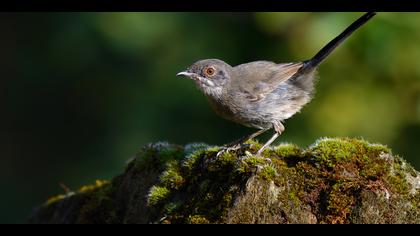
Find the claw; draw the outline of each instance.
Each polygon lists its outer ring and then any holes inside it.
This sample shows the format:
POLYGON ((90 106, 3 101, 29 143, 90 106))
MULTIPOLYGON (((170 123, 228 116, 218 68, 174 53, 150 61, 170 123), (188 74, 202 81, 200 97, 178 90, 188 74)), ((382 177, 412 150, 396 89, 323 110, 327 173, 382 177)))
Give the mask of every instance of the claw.
POLYGON ((225 150, 223 149, 219 151, 216 155, 217 158, 225 152, 225 150))
POLYGON ((227 147, 222 147, 222 151, 221 149, 216 155, 216 157, 218 157, 224 153, 226 152, 235 151, 240 149, 244 146, 247 146, 244 144, 235 144, 235 145, 227 147))

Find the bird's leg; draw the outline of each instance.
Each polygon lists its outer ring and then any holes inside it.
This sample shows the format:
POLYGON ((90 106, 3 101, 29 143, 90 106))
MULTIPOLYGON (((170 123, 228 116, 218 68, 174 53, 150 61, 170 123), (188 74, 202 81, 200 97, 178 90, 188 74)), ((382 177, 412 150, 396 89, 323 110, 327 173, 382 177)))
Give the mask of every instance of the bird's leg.
POLYGON ((237 150, 242 147, 241 146, 241 145, 248 140, 252 139, 262 134, 268 130, 270 129, 262 129, 255 132, 250 135, 245 136, 233 142, 226 145, 225 144, 225 148, 218 152, 217 155, 218 156, 224 152, 227 152, 237 150))
POLYGON ((239 145, 239 146, 245 142, 251 139, 253 139, 258 136, 262 134, 268 130, 269 129, 260 129, 262 130, 258 130, 258 131, 251 134, 243 137, 238 140, 235 141, 225 146, 230 147, 235 147, 239 145))
POLYGON ((274 128, 275 132, 273 136, 260 148, 256 155, 259 156, 260 156, 265 149, 280 136, 280 135, 285 129, 281 122, 275 122, 277 123, 273 123, 274 128))

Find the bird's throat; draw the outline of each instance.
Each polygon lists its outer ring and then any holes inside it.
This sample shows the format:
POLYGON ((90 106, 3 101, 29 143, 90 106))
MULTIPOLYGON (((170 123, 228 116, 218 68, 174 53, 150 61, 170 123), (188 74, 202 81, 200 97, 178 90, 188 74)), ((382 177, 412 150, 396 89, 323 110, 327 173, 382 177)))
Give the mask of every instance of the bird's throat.
POLYGON ((219 100, 222 96, 223 91, 223 87, 215 85, 215 83, 206 79, 202 79, 196 81, 197 86, 206 96, 211 98, 215 100, 219 100))

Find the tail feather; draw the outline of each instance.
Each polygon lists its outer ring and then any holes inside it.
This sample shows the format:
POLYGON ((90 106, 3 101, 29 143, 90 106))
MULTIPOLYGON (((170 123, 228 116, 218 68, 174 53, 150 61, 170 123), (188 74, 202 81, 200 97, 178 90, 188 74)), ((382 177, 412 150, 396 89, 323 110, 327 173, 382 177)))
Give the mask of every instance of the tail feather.
POLYGON ((305 61, 304 65, 302 68, 302 72, 304 72, 312 69, 317 67, 329 54, 347 38, 355 31, 377 14, 374 12, 369 12, 367 13, 366 13, 354 22, 348 27, 339 35, 332 40, 325 46, 311 59, 307 61, 305 61))
POLYGON ((339 45, 356 30, 366 23, 371 18, 376 15, 376 13, 370 12, 365 14, 358 19, 348 27, 339 35, 332 40, 317 53, 312 59, 305 61, 302 66, 289 80, 289 82, 305 91, 309 94, 312 94, 314 91, 314 86, 316 78, 316 70, 315 70, 320 63, 339 45))

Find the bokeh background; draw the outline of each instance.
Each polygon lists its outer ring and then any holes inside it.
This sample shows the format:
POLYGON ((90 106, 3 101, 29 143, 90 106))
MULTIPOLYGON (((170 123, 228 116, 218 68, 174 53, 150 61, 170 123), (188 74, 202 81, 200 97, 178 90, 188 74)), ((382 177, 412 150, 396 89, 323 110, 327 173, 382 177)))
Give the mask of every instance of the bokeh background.
MULTIPOLYGON (((208 58, 218 58, 235 65, 255 60, 269 60, 277 62, 298 61, 308 59, 363 13, 0 13, 0 110, 0 223, 22 223, 34 207, 41 204, 52 195, 63 193, 60 182, 73 189, 100 179, 109 179, 122 171, 125 163, 140 147, 150 142, 163 141, 180 144, 199 141, 220 146, 254 130, 220 119, 213 113, 204 97, 190 80, 174 76, 196 60, 208 58)), ((321 66, 315 99, 285 124, 287 130, 276 142, 293 142, 305 148, 320 137, 349 136, 386 144, 420 170, 420 23, 420 13, 379 13, 335 51, 321 66)), ((270 133, 260 138, 265 140, 270 133)))

